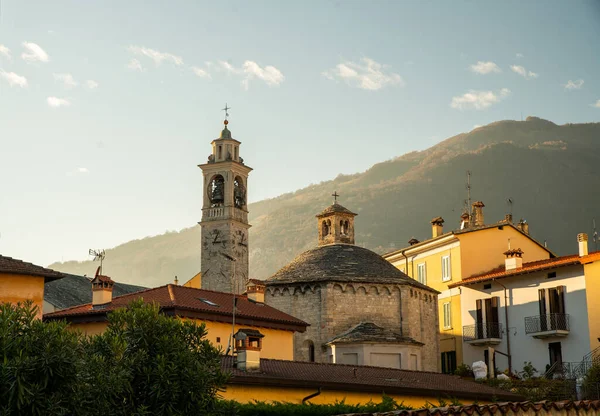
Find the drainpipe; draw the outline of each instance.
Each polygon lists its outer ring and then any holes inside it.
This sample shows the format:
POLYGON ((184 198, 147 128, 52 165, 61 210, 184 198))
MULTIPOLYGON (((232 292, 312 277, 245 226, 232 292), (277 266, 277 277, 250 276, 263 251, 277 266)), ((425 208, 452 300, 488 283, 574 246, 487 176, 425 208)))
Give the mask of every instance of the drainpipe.
POLYGON ((405 260, 405 266, 406 274, 408 274, 408 258, 405 254, 406 249, 405 249, 401 251, 401 254, 404 256, 405 260))
POLYGON ((503 284, 498 281, 494 279, 494 281, 500 285, 504 289, 505 305, 505 317, 506 325, 507 347, 507 353, 509 370, 509 374, 512 374, 512 358, 511 354, 510 333, 509 325, 508 310, 508 304, 509 306, 508 299, 507 288, 503 284))
POLYGON ((321 394, 321 387, 318 387, 318 388, 317 392, 313 393, 314 394, 309 395, 302 399, 302 404, 303 404, 307 401, 321 394))

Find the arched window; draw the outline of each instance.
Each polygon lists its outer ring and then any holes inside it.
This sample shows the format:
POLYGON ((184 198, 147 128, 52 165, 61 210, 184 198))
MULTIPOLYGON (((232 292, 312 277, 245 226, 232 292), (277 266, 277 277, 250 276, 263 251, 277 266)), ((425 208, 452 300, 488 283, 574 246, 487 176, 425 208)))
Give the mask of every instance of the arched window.
POLYGON ((207 191, 208 191, 208 196, 211 203, 211 207, 221 206, 224 202, 224 179, 222 175, 215 175, 209 183, 207 191))
POLYGON ((243 208, 246 204, 246 190, 242 178, 237 175, 234 180, 234 203, 236 208, 243 208))
POLYGON ((343 230, 344 235, 348 235, 349 229, 349 223, 347 219, 346 221, 344 221, 343 228, 344 232, 343 230))
POLYGON ((322 224, 322 233, 323 237, 327 236, 329 233, 329 227, 327 223, 327 221, 323 221, 322 224))
POLYGON ((315 348, 314 344, 312 340, 307 340, 304 342, 305 356, 307 361, 310 362, 315 362, 315 348))

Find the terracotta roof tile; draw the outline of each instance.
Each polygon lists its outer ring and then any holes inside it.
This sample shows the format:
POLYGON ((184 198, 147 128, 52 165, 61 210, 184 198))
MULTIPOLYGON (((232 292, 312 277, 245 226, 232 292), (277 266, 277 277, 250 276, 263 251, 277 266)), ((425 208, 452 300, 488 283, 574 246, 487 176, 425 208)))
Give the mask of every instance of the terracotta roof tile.
POLYGON ((464 285, 483 282, 495 279, 530 273, 553 268, 569 266, 570 265, 581 264, 582 259, 578 254, 548 259, 525 263, 523 263, 523 267, 516 269, 506 271, 505 266, 504 265, 481 274, 471 276, 455 283, 448 285, 449 288, 452 288, 464 285))
POLYGON ((65 277, 62 273, 16 259, 9 257, 0 255, 0 273, 26 275, 44 277, 46 282, 47 282, 65 277))
MULTIPOLYGON (((588 414, 598 414, 600 411, 600 400, 585 400, 581 401, 566 401, 552 402, 548 401, 536 402, 508 402, 480 405, 453 406, 412 410, 402 410, 372 414, 379 416, 443 416, 466 415, 503 415, 508 414, 512 415, 539 414, 555 414, 555 412, 562 412, 559 414, 579 414, 584 411, 588 414)), ((360 416, 370 416, 370 414, 365 413, 361 413, 360 416)), ((359 415, 357 414, 347 414, 342 416, 359 415)))
POLYGON ((232 374, 231 384, 271 386, 284 386, 288 387, 299 386, 315 388, 321 387, 330 390, 384 392, 388 394, 414 394, 435 397, 445 396, 486 400, 493 396, 506 400, 518 400, 523 398, 512 393, 472 381, 462 379, 458 376, 429 372, 413 371, 379 367, 316 363, 267 359, 260 359, 260 372, 246 372, 232 367, 232 357, 222 357, 222 368, 232 374))
MULTIPOLYGON (((174 309, 181 312, 185 316, 185 311, 200 313, 209 321, 212 314, 216 320, 231 319, 233 306, 233 295, 229 293, 219 292, 173 285, 169 284, 161 287, 149 289, 113 298, 112 302, 101 310, 93 309, 91 303, 86 304, 44 315, 45 320, 81 317, 93 315, 103 315, 118 308, 126 307, 131 301, 141 298, 146 302, 155 302, 163 309, 174 309)), ((255 321, 256 326, 262 326, 269 327, 269 323, 287 325, 304 329, 308 324, 303 321, 267 305, 253 302, 243 295, 237 295, 236 321, 244 319, 255 321)))

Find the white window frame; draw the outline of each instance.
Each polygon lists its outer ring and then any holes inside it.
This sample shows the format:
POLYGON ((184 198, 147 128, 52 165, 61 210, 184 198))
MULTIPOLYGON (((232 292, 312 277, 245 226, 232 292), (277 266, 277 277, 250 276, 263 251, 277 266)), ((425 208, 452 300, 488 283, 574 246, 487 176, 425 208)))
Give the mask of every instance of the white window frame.
POLYGON ((425 285, 427 284, 427 276, 426 263, 420 263, 418 264, 417 265, 417 281, 425 285), (422 269, 422 274, 421 272, 422 269))
POLYGON ((452 329, 452 319, 451 302, 445 302, 447 303, 443 303, 443 325, 444 329, 452 329))
POLYGON ((451 266, 451 262, 450 257, 451 256, 447 255, 441 257, 442 267, 442 281, 444 282, 449 281, 452 279, 451 266))

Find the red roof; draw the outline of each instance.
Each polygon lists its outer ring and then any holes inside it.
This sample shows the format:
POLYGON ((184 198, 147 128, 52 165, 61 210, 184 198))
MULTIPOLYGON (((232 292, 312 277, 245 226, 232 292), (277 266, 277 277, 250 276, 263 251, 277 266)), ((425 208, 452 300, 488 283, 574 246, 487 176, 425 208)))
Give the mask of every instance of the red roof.
POLYGON ((0 273, 24 275, 43 277, 45 278, 45 282, 56 280, 65 276, 62 273, 16 259, 9 257, 0 255, 0 273))
POLYGON ((227 384, 248 385, 258 385, 266 387, 297 387, 316 389, 320 387, 329 390, 372 392, 391 394, 418 395, 432 397, 444 397, 471 398, 483 401, 495 397, 502 400, 519 400, 523 397, 513 393, 472 381, 463 379, 458 376, 430 372, 405 370, 381 367, 305 362, 268 359, 260 359, 260 372, 247 372, 233 367, 232 356, 222 357, 221 366, 224 371, 231 373, 232 377, 227 384))
MULTIPOLYGON (((232 322, 233 294, 193 288, 169 284, 164 286, 145 290, 113 298, 111 304, 103 305, 102 309, 94 309, 90 303, 43 315, 45 320, 64 319, 71 321, 82 322, 101 321, 106 319, 106 313, 119 308, 125 307, 132 301, 140 298, 147 302, 156 302, 164 313, 180 316, 211 321, 232 322)), ((241 324, 303 332, 309 324, 270 306, 249 300, 246 295, 236 295, 237 300, 236 317, 236 323, 241 324)))
POLYGON ((599 256, 600 252, 596 252, 583 257, 581 257, 577 254, 548 259, 525 263, 521 268, 506 270, 504 265, 491 270, 484 273, 468 277, 459 282, 453 283, 447 286, 450 288, 502 278, 535 272, 550 269, 585 263, 590 261, 600 260, 599 256))

